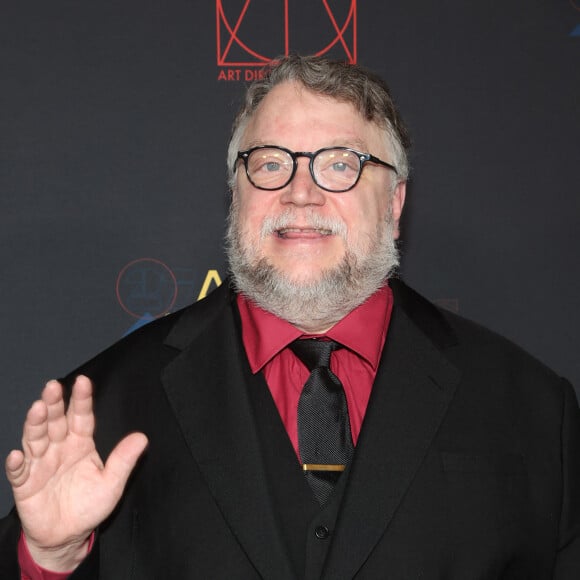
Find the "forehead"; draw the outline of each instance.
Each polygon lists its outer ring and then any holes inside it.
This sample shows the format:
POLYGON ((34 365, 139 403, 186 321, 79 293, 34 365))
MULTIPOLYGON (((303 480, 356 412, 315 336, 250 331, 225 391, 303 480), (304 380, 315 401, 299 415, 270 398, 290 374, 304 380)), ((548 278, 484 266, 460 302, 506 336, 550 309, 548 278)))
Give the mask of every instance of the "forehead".
POLYGON ((368 149, 373 146, 373 153, 378 154, 378 148, 384 149, 386 144, 385 133, 376 123, 367 121, 351 103, 337 100, 329 96, 315 93, 296 82, 285 82, 274 87, 264 98, 249 121, 242 139, 244 147, 265 144, 281 145, 297 150, 309 150, 331 145, 344 145, 368 149))

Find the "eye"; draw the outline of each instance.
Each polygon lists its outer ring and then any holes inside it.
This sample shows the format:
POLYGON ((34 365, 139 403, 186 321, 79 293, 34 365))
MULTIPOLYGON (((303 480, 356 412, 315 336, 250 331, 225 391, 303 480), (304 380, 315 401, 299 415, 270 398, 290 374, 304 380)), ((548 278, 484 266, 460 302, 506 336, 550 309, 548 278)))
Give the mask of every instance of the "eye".
POLYGON ((339 172, 344 172, 348 170, 349 166, 344 162, 336 162, 331 165, 331 169, 334 171, 339 172))
POLYGON ((271 149, 260 149, 255 151, 250 155, 248 165, 250 172, 254 174, 272 174, 279 173, 283 171, 291 171, 292 164, 292 160, 286 153, 279 150, 271 149))
POLYGON ((341 150, 327 150, 317 156, 316 161, 318 170, 323 173, 340 175, 346 177, 358 172, 359 170, 359 161, 357 157, 349 151, 341 150))

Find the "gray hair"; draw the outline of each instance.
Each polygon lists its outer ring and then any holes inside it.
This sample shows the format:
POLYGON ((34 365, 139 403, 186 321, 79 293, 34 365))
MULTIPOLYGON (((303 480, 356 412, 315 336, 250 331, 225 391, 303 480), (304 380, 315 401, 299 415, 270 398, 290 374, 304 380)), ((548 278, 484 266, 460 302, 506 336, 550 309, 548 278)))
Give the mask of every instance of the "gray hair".
POLYGON ((290 81, 298 82, 312 92, 352 104, 365 120, 375 123, 385 131, 388 143, 392 149, 399 182, 407 180, 409 169, 407 151, 411 145, 408 133, 391 97, 389 89, 384 80, 374 73, 360 66, 316 56, 289 55, 275 60, 267 67, 262 77, 253 82, 248 88, 244 102, 234 121, 228 151, 227 165, 229 186, 233 189, 238 151, 247 125, 261 102, 276 85, 290 81))

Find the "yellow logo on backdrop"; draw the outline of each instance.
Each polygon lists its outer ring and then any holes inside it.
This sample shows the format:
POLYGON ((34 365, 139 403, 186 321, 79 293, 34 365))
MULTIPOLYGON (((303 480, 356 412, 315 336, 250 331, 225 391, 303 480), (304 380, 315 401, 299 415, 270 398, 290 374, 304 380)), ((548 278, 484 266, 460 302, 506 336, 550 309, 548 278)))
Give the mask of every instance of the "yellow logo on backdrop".
POLYGON ((196 300, 200 300, 206 297, 211 286, 213 282, 216 288, 223 284, 219 274, 217 270, 208 270, 208 271, 199 294, 196 300))
POLYGON ((116 293, 119 304, 129 315, 140 320, 152 320, 184 306, 193 300, 200 300, 204 298, 215 288, 222 284, 221 276, 216 269, 208 269, 200 288, 199 279, 194 270, 190 268, 171 268, 160 260, 153 258, 139 258, 128 263, 119 272, 116 282, 116 293))

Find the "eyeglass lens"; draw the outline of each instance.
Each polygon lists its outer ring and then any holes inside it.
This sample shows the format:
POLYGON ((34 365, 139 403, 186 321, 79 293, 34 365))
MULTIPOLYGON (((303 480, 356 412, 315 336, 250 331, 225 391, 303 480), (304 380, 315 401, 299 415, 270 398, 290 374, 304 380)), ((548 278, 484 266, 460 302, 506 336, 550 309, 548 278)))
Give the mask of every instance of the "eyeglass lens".
MULTIPOLYGON (((312 163, 314 181, 320 186, 329 190, 342 191, 349 188, 357 181, 361 167, 360 159, 356 153, 342 149, 325 149, 316 154, 312 163)), ((290 181, 294 170, 294 160, 288 152, 275 148, 255 149, 249 156, 247 162, 248 175, 255 186, 266 189, 275 189, 283 187, 290 181)))

